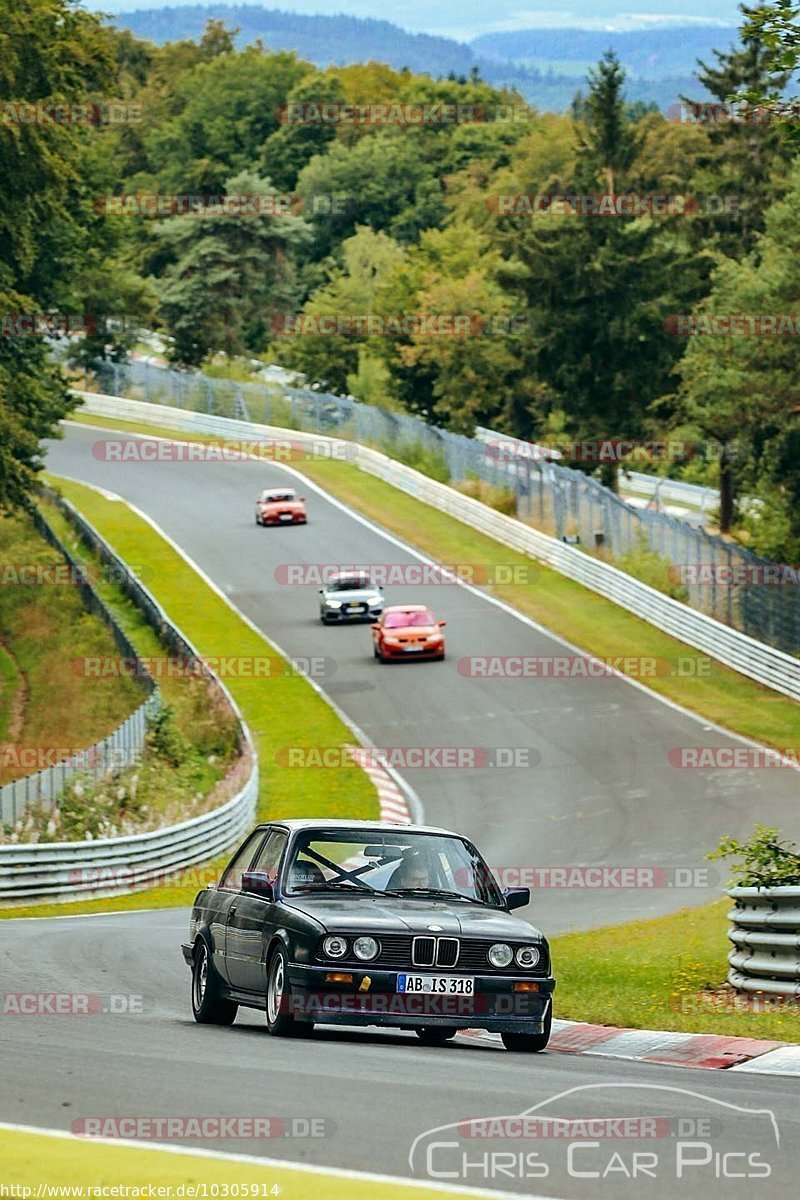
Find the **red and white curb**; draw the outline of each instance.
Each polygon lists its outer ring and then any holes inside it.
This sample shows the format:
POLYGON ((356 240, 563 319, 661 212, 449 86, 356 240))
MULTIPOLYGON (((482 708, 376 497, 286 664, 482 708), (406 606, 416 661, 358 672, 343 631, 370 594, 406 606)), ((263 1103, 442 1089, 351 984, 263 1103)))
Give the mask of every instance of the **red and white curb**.
MULTIPOLYGON (((761 1039, 710 1034, 630 1029, 553 1019, 553 1032, 547 1048, 555 1051, 703 1069, 725 1069, 777 1075, 800 1076, 800 1046, 761 1039)), ((499 1035, 477 1031, 464 1031, 463 1036, 498 1047, 502 1045, 499 1035)))
POLYGON ((354 762, 361 766, 373 782, 378 792, 380 809, 380 819, 388 823, 407 824, 412 822, 412 816, 406 796, 385 767, 376 762, 374 751, 356 746, 348 746, 347 750, 354 762))

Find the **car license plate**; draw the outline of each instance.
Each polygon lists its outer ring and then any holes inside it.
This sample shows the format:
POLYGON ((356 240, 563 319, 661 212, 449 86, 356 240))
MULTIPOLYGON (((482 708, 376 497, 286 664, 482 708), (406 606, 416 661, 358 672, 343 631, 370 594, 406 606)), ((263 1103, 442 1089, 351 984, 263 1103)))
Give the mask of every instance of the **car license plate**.
POLYGON ((293 520, 292 514, 280 514, 279 520, 283 521, 289 521, 293 520))
POLYGON ((360 611, 361 607, 360 603, 351 603, 345 605, 345 611, 351 612, 360 611))
POLYGON ((397 980, 397 992, 409 994, 456 995, 474 995, 474 977, 439 975, 399 974, 397 980))
POLYGON ((424 647, 420 645, 408 645, 404 647, 404 652, 409 653, 417 653, 423 651, 424 647))

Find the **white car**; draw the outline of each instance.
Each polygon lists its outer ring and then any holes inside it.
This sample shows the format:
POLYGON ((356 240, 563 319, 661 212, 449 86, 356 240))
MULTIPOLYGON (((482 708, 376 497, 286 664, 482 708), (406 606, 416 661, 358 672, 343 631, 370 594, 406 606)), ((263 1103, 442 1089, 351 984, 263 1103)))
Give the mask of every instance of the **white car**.
POLYGON ((380 587, 372 582, 370 575, 366 572, 341 572, 331 575, 325 587, 320 589, 320 618, 323 624, 328 624, 347 621, 376 621, 381 614, 384 606, 384 598, 380 587))

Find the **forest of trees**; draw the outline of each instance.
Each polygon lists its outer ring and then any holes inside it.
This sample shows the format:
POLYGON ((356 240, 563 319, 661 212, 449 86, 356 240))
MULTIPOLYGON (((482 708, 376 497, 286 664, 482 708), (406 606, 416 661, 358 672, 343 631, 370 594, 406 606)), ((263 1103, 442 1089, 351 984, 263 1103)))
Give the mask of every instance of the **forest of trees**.
MULTIPOLYGON (((6 190, 0 218, 0 312, 92 314, 98 328, 73 347, 74 358, 125 357, 140 328, 161 331, 177 364, 196 368, 216 355, 285 363, 325 388, 414 413, 461 433, 483 424, 525 438, 685 438, 710 449, 676 468, 685 478, 724 484, 723 522, 765 556, 800 562, 800 339, 795 336, 679 336, 676 314, 800 314, 800 146, 792 123, 675 121, 627 98, 624 72, 612 54, 604 55, 567 116, 531 110, 516 96, 471 75, 436 79, 374 63, 319 69, 290 53, 235 47, 232 30, 211 20, 201 38, 155 46, 109 26, 65 0, 12 0, 1 12, 0 167, 6 190), (439 338, 407 327, 287 336, 285 317, 297 315, 466 314, 479 317, 479 333, 439 338), (288 122, 285 113, 317 105, 409 105, 468 105, 481 119, 446 124, 288 122), (501 197, 605 194, 683 197, 660 212, 600 217, 507 203, 501 197), (96 124, 20 124, 13 105, 25 102, 88 101, 119 99, 142 119, 96 124), (207 201, 225 195, 250 198, 249 212, 207 201), (198 212, 181 211, 190 202, 151 198, 204 197, 198 212), (734 498, 745 494, 761 501, 738 513, 734 498)), ((42 338, 0 336, 0 505, 21 502, 37 465, 37 443, 71 404, 42 338)), ((780 4, 745 18, 741 40, 698 67, 698 81, 714 96, 777 97, 791 81, 800 37, 780 4)))

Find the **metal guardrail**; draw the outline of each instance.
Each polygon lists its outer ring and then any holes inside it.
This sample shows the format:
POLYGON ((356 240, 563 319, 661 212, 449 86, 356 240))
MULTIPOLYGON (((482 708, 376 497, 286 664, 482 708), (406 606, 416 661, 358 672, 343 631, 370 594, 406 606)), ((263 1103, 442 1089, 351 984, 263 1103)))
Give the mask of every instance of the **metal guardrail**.
MULTIPOLYGON (((504 514, 368 447, 360 446, 353 461, 360 469, 376 476, 521 553, 542 562, 681 641, 704 652, 747 677, 800 701, 800 660, 773 647, 760 642, 668 596, 608 564, 504 514)), ((227 438, 274 439, 338 443, 336 439, 268 426, 125 399, 82 392, 88 412, 188 432, 203 432, 227 438)))
POLYGON ((704 514, 718 507, 719 503, 719 495, 715 489, 655 475, 650 475, 639 472, 628 471, 623 468, 620 474, 620 487, 627 493, 649 497, 655 497, 662 501, 686 505, 700 510, 704 514))
POLYGON ((119 584, 142 609, 167 648, 199 664, 200 668, 221 692, 239 720, 242 766, 233 769, 246 770, 246 778, 234 797, 212 811, 163 829, 97 841, 0 845, 0 900, 26 902, 42 899, 74 899, 77 895, 102 896, 129 892, 135 885, 162 881, 164 876, 213 859, 236 844, 255 821, 259 789, 258 759, 252 737, 239 708, 226 686, 203 662, 197 650, 172 623, 154 597, 88 521, 69 502, 58 497, 57 501, 104 563, 113 569, 119 584))
POLYGON ((208 862, 235 845, 254 824, 258 792, 258 768, 254 758, 245 786, 223 806, 182 823, 146 833, 98 841, 0 846, 0 900, 24 902, 47 899, 67 899, 118 894, 142 885, 163 882, 165 876, 196 864, 208 862))
POLYGON ((147 730, 147 719, 155 714, 161 705, 159 689, 133 645, 90 582, 81 564, 77 561, 39 510, 35 509, 32 515, 37 530, 62 556, 72 569, 72 575, 85 607, 101 619, 110 631, 121 654, 136 665, 137 676, 141 678, 149 697, 119 726, 105 738, 57 764, 0 786, 0 825, 15 826, 30 805, 42 801, 57 802, 69 780, 77 774, 86 774, 98 779, 112 769, 121 770, 133 765, 138 759, 144 746, 147 730))
POLYGON ((377 447, 399 461, 419 463, 422 453, 454 483, 476 478, 513 494, 517 517, 558 538, 577 535, 583 544, 593 548, 599 540, 613 559, 640 551, 644 545, 677 567, 690 567, 685 579, 689 605, 758 640, 791 654, 800 653, 800 587, 757 583, 758 578, 771 579, 775 566, 742 546, 707 532, 698 524, 649 507, 631 504, 583 472, 550 462, 527 459, 508 461, 482 442, 429 424, 418 417, 363 404, 350 397, 268 383, 239 382, 168 368, 137 359, 125 364, 97 363, 92 367, 102 389, 109 393, 223 417, 343 437, 360 444, 377 447), (707 568, 723 568, 718 577, 707 568))
POLYGON ((783 886, 774 888, 734 887, 727 891, 736 904, 727 917, 733 923, 727 937, 734 945, 728 955, 729 966, 728 983, 738 991, 800 998, 800 886, 783 886))

